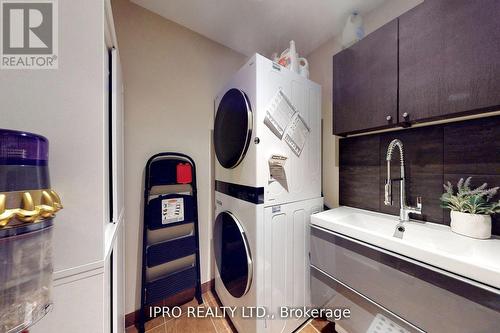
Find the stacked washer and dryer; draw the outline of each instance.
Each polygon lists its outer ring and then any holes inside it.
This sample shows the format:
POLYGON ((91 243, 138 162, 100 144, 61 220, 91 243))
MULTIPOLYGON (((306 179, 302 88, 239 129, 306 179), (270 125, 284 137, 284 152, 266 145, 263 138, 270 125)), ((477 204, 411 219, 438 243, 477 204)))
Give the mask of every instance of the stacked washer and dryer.
POLYGON ((216 265, 215 280, 215 290, 223 305, 230 307, 238 307, 236 314, 231 320, 239 333, 262 332, 294 332, 307 318, 280 318, 280 307, 302 307, 310 305, 309 276, 309 227, 310 215, 322 210, 323 202, 321 195, 321 86, 256 54, 239 70, 215 99, 214 144, 217 159, 215 169, 215 195, 214 252, 216 265), (266 307, 266 316, 262 318, 250 314, 250 307, 266 307), (282 125, 291 119, 289 126, 282 125))

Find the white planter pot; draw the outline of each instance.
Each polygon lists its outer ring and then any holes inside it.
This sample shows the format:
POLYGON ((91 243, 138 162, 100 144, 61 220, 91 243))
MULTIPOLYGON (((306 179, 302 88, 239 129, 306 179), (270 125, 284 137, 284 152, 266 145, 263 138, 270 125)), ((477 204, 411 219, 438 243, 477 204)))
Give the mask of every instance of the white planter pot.
POLYGON ((470 237, 480 239, 487 239, 491 237, 491 227, 492 229, 491 217, 490 215, 474 214, 466 213, 455 211, 451 211, 450 215, 451 217, 451 230, 456 233, 470 237))

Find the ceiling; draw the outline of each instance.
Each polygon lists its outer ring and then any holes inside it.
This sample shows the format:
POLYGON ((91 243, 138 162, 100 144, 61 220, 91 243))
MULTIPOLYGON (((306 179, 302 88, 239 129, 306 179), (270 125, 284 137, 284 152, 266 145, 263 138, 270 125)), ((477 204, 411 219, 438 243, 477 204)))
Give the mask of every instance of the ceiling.
POLYGON ((256 52, 269 56, 274 52, 281 51, 288 47, 289 40, 295 40, 300 55, 307 55, 316 48, 331 38, 341 32, 348 15, 355 10, 364 15, 381 4, 386 0, 165 0, 130 0, 133 2, 162 16, 226 46, 248 56, 256 52))

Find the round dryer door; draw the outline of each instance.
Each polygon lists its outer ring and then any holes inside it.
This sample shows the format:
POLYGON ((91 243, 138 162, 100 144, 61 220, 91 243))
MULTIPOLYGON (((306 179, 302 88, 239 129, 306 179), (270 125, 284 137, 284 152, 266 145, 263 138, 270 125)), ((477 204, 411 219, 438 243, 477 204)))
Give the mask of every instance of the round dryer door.
POLYGON ((240 223, 232 213, 226 211, 219 214, 216 219, 214 229, 214 245, 215 259, 218 271, 222 281, 226 289, 233 297, 240 298, 248 292, 252 281, 253 267, 249 245, 244 231, 240 223))
POLYGON ((234 168, 242 161, 248 148, 252 133, 253 121, 251 107, 248 98, 244 92, 234 88, 227 91, 222 98, 217 109, 214 126, 214 143, 216 156, 220 164, 225 168, 234 168))

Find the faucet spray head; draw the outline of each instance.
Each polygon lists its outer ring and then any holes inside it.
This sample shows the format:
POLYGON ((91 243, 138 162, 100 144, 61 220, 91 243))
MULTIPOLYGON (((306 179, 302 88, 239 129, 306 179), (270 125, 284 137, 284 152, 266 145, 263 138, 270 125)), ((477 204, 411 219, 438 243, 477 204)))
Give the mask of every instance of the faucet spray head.
POLYGON ((387 179, 385 183, 384 190, 385 188, 384 204, 387 206, 392 206, 393 203, 392 198, 392 183, 391 179, 387 179))

